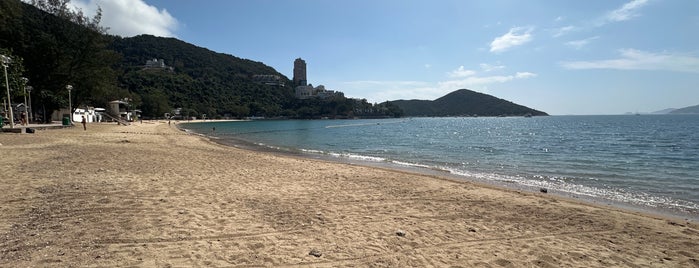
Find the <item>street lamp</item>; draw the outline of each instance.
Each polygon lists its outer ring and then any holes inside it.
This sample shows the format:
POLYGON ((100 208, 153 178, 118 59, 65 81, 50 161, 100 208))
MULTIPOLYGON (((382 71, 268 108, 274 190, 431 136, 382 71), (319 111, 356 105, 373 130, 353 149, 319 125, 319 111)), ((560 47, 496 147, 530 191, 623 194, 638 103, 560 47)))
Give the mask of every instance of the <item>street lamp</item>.
POLYGON ((69 96, 69 118, 72 125, 73 118, 72 120, 72 107, 71 90, 74 88, 70 85, 67 85, 66 88, 68 90, 69 96))
POLYGON ((28 114, 29 118, 29 122, 33 121, 33 111, 31 105, 31 92, 33 89, 33 87, 31 86, 26 86, 25 89, 28 93, 29 97, 29 101, 28 105, 29 109, 27 110, 29 110, 28 114))
POLYGON ((11 58, 5 55, 0 55, 0 59, 4 68, 5 80, 6 84, 7 96, 9 112, 10 118, 9 116, 10 123, 10 127, 14 129, 14 117, 12 109, 11 102, 10 94, 8 77, 7 72, 7 68, 10 62, 11 62, 11 58))
POLYGON ((24 77, 21 78, 22 82, 24 94, 24 118, 22 118, 24 122, 22 122, 26 125, 29 121, 28 118, 27 99, 27 95, 26 86, 29 80, 28 78, 24 77))

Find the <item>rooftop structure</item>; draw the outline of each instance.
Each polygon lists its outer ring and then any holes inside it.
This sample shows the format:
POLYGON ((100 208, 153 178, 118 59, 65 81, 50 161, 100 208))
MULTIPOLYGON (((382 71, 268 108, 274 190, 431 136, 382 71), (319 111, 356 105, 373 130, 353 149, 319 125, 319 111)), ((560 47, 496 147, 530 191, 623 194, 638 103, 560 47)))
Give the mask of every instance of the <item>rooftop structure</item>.
POLYGON ((295 94, 296 98, 301 99, 317 98, 324 99, 330 98, 336 96, 344 96, 343 92, 331 90, 326 90, 324 86, 320 85, 314 88, 312 85, 307 85, 305 86, 299 86, 295 88, 295 94))
POLYGON ((277 75, 253 75, 253 80, 255 83, 267 85, 278 86, 284 87, 286 85, 285 84, 281 76, 277 75))

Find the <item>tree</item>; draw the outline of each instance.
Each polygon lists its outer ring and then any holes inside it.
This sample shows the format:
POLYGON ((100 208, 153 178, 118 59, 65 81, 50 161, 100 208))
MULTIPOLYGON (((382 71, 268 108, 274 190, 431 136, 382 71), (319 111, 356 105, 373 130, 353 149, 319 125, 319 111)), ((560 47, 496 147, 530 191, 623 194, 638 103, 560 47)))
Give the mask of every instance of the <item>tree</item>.
POLYGON ((108 30, 105 28, 100 26, 99 24, 101 20, 102 12, 101 7, 97 7, 96 15, 92 18, 87 17, 81 9, 71 10, 68 6, 71 0, 31 0, 30 4, 48 13, 70 21, 76 24, 97 32, 104 34, 108 30))
POLYGON ((25 59, 26 74, 34 90, 32 99, 36 107, 42 107, 46 114, 45 121, 50 120, 50 113, 59 108, 68 106, 68 93, 65 88, 69 83, 74 89, 72 96, 76 107, 81 104, 106 105, 108 92, 115 90, 116 76, 111 67, 119 58, 115 53, 105 49, 107 39, 103 34, 105 30, 99 26, 101 11, 93 18, 88 18, 80 11, 71 11, 67 6, 69 0, 35 0, 31 2, 42 10, 26 4, 3 4, 0 8, 19 11, 20 16, 0 16, 4 20, 0 25, 0 47, 9 47, 25 59), (14 27, 2 27, 8 24, 14 27))
MULTIPOLYGON (((7 80, 9 84, 10 93, 13 99, 17 96, 23 96, 23 88, 26 84, 22 80, 24 72, 24 67, 23 58, 17 55, 13 54, 11 50, 6 49, 0 47, 0 55, 4 55, 8 59, 7 72, 7 80)), ((1 92, 3 92, 2 96, 6 97, 5 76, 5 72, 4 67, 0 67, 0 73, 2 88, 1 92)))
POLYGON ((158 89, 153 89, 148 92, 141 95, 142 101, 141 109, 144 116, 149 117, 153 117, 155 118, 164 116, 165 113, 168 113, 172 110, 168 102, 167 97, 165 93, 158 89))

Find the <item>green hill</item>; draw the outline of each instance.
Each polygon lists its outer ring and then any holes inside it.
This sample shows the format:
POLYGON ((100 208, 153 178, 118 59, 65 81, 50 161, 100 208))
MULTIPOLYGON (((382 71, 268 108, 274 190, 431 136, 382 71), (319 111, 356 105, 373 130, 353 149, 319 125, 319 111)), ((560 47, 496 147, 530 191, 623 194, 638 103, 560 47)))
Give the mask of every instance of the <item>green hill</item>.
POLYGON ((212 51, 172 38, 165 38, 145 35, 128 38, 113 37, 109 47, 123 56, 119 66, 120 71, 119 86, 125 88, 141 97, 139 103, 143 104, 144 113, 158 115, 169 111, 169 108, 185 107, 185 113, 194 114, 245 116, 251 115, 268 116, 292 115, 293 111, 286 111, 294 100, 293 91, 289 84, 289 79, 270 67, 262 63, 212 51), (277 75, 285 86, 273 86, 256 83, 253 78, 254 75, 277 75), (163 60, 167 68, 145 68, 146 61, 156 59, 163 60), (161 106, 153 105, 160 102, 161 106))
POLYGON ((485 94, 465 89, 459 89, 433 101, 425 100, 399 100, 390 102, 403 110, 405 116, 524 116, 526 115, 539 116, 549 115, 544 112, 536 110, 485 94))

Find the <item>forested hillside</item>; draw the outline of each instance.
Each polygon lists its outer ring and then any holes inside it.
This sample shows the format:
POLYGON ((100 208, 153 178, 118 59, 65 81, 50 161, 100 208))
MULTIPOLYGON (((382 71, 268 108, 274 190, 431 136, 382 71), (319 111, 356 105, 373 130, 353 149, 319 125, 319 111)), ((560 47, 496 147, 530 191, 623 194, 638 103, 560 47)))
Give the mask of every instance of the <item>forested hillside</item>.
POLYGON ((254 116, 294 116, 295 112, 289 108, 294 100, 293 91, 287 78, 272 68, 261 63, 211 51, 207 49, 195 46, 176 39, 143 35, 130 38, 113 37, 109 48, 123 56, 119 66, 119 86, 125 88, 142 98, 136 102, 141 104, 144 113, 158 115, 169 111, 173 108, 184 108, 184 113, 194 115, 204 113, 209 115, 254 116), (283 86, 272 86, 259 84, 253 81, 253 75, 279 75, 286 84, 283 86), (168 68, 145 68, 146 60, 163 59, 168 68))
MULTIPOLYGON (((211 118, 224 116, 241 117, 251 116, 305 118, 333 117, 338 118, 400 116, 400 110, 388 103, 373 105, 364 100, 346 98, 339 96, 324 100, 316 99, 300 100, 293 97, 293 89, 287 78, 263 63, 215 52, 172 38, 164 38, 145 35, 128 38, 107 35, 105 30, 99 26, 101 12, 92 18, 85 17, 82 13, 69 10, 65 1, 34 0, 32 6, 17 0, 2 0, 0 4, 0 53, 13 59, 8 68, 12 103, 22 102, 25 95, 22 77, 28 78, 28 84, 34 88, 31 94, 33 111, 47 120, 55 109, 68 107, 69 99, 67 84, 72 86, 72 107, 85 106, 106 107, 110 100, 129 99, 132 109, 141 109, 145 117, 160 117, 176 108, 181 108, 183 115, 196 116, 206 114, 211 118), (255 82, 253 75, 278 75, 284 85, 266 85, 255 82), (167 68, 146 68, 146 60, 163 59, 167 68)), ((291 69, 293 59, 289 59, 291 69)))

